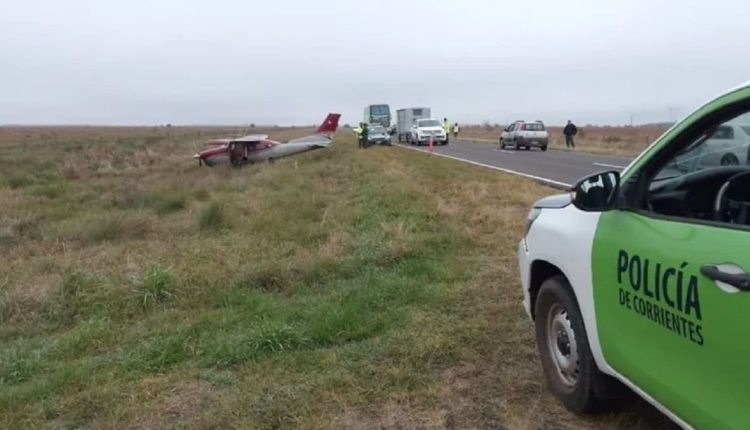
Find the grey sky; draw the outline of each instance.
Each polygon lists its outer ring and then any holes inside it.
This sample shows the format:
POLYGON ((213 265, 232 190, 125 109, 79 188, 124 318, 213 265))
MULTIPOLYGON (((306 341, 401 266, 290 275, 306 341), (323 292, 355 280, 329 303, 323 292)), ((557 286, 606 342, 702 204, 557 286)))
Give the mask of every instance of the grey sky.
POLYGON ((486 0, 436 1, 230 0, 126 0, 0 0, 0 123, 156 124, 161 123, 318 123, 329 110, 342 112, 344 122, 358 123, 365 103, 388 102, 392 109, 423 104, 433 108, 433 115, 465 123, 504 122, 518 118, 542 119, 555 124, 571 118, 580 123, 624 123, 661 121, 684 114, 717 93, 750 79, 750 59, 747 55, 749 1, 589 0, 506 2, 486 0))

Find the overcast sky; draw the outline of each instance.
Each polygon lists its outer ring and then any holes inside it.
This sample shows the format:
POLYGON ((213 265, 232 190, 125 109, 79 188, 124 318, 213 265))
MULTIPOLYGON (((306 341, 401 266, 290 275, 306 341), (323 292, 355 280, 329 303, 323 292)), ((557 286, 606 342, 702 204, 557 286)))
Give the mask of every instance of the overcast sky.
POLYGON ((748 48, 750 1, 592 0, 504 2, 493 0, 432 1, 234 0, 191 1, 187 0, 0 0, 0 124, 19 123, 160 124, 253 123, 303 124, 318 123, 328 111, 342 112, 344 122, 359 122, 365 104, 387 102, 394 109, 409 106, 431 106, 434 115, 464 123, 505 122, 515 119, 541 119, 551 124, 563 122, 625 124, 669 120, 681 116, 714 95, 750 79, 748 48))

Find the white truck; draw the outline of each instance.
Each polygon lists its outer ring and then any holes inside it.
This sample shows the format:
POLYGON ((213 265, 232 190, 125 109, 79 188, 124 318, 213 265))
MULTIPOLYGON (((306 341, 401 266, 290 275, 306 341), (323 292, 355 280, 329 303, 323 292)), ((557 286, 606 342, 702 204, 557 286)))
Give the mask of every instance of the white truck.
POLYGON ((426 119, 430 118, 431 112, 430 108, 424 107, 415 107, 411 108, 397 109, 397 137, 399 142, 405 141, 410 142, 413 126, 418 119, 426 119))
POLYGON ((444 129, 439 120, 430 118, 416 120, 412 128, 409 141, 413 145, 429 145, 431 140, 434 145, 447 145, 449 141, 448 133, 444 129))

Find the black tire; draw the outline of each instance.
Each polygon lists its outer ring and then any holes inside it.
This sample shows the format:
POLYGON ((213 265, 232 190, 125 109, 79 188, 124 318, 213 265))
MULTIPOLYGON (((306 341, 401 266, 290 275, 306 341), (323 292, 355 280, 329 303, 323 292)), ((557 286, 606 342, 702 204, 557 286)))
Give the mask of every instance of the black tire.
POLYGON ((541 147, 542 152, 543 151, 547 151, 547 145, 545 145, 541 147))
POLYGON ((399 143, 403 142, 402 141, 402 137, 403 138, 402 134, 398 134, 398 137, 397 138, 399 143))
POLYGON ((555 276, 543 282, 535 302, 535 323, 537 344, 545 377, 549 388, 566 408, 577 413, 595 412, 608 409, 612 399, 620 396, 622 391, 621 385, 615 380, 599 371, 590 349, 580 310, 567 280, 562 276, 555 276), (562 356, 565 361, 565 349, 569 358, 577 356, 578 360, 567 360, 568 364, 575 362, 574 371, 565 371, 554 357, 562 356), (558 329, 553 333, 563 333, 550 336, 551 328, 556 322, 558 329), (565 334, 567 330, 572 330, 572 339, 565 334), (556 338, 556 342, 552 342, 551 338, 556 338))
POLYGON ((728 154, 723 155, 719 163, 723 166, 735 166, 740 164, 739 160, 737 156, 731 153, 726 153, 728 154))

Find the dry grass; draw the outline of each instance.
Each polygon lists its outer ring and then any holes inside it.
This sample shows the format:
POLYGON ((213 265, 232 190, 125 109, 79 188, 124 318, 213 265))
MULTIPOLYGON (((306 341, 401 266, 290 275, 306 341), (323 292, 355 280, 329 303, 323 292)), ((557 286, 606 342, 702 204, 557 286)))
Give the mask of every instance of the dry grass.
MULTIPOLYGON (((633 156, 641 152, 665 131, 668 127, 656 126, 640 126, 626 127, 604 126, 579 126, 579 133, 576 139, 576 150, 602 154, 633 156)), ((490 142, 497 143, 504 127, 498 126, 466 126, 461 129, 461 138, 484 140, 490 142)), ((549 127, 550 147, 556 149, 565 150, 565 139, 562 133, 562 127, 549 127)))
MULTIPOLYGON (((193 145, 228 131, 197 129, 112 129, 0 129, 0 336, 0 427, 9 428, 502 428, 506 429, 579 428, 651 429, 667 427, 664 418, 636 400, 610 416, 578 417, 563 410, 544 388, 534 346, 532 326, 523 312, 514 250, 530 203, 553 190, 524 180, 396 148, 358 150, 350 133, 339 134, 333 148, 246 169, 199 168, 191 159, 193 145)), ((310 132, 280 129, 274 137, 282 139, 310 132)))

